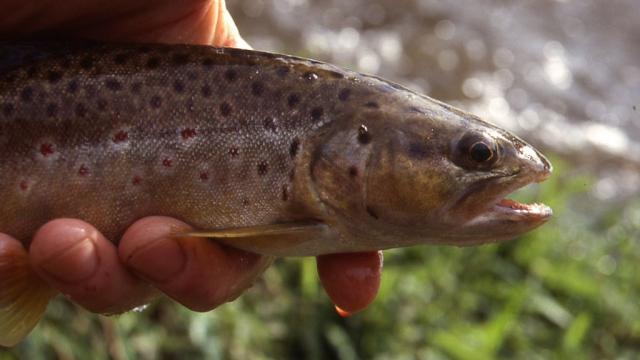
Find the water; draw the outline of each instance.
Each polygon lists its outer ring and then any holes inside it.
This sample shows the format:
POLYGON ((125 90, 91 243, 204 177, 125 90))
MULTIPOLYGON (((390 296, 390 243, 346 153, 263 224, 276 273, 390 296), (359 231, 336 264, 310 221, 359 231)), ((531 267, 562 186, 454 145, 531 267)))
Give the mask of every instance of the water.
POLYGON ((617 202, 640 195, 640 5, 637 0, 523 0, 519 1, 479 0, 438 1, 431 0, 239 0, 230 2, 231 10, 244 36, 255 48, 312 57, 364 72, 377 74, 468 110, 517 133, 544 150, 560 154, 575 164, 591 169, 599 178, 591 193, 596 199, 617 202))

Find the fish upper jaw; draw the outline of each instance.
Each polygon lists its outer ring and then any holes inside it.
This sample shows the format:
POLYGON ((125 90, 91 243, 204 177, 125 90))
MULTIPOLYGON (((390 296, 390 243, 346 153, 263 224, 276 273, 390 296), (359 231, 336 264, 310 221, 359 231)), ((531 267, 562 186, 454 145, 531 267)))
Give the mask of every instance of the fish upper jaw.
POLYGON ((553 166, 547 158, 538 151, 528 144, 518 149, 518 157, 523 164, 523 168, 527 173, 531 181, 538 183, 543 181, 550 177, 553 171, 553 166))

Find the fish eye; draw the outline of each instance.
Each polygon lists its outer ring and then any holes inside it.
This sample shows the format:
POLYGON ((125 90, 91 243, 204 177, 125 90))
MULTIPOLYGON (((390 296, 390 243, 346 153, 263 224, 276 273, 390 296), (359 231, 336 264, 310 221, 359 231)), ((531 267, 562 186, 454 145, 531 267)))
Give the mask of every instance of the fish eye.
POLYGON ((488 145, 483 142, 477 142, 470 146, 472 147, 469 150, 469 154, 472 160, 477 161, 475 162, 482 163, 488 161, 492 159, 494 155, 492 150, 488 145))
POLYGON ((481 134, 473 133, 469 133, 460 138, 454 146, 453 157, 453 162, 462 168, 474 170, 487 170, 496 163, 498 157, 496 143, 491 139, 481 134))

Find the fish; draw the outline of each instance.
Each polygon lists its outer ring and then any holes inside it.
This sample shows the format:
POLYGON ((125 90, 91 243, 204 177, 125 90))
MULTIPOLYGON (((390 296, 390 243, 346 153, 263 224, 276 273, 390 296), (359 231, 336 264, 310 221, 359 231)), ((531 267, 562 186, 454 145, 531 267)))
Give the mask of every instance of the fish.
MULTIPOLYGON (((21 240, 26 247, 37 229, 52 218, 78 218, 93 224, 114 243, 135 220, 150 215, 169 215, 191 224, 195 231, 174 236, 196 236, 255 253, 277 256, 303 256, 388 249, 422 244, 473 245, 513 239, 547 222, 553 211, 544 204, 522 204, 505 197, 528 184, 545 181, 552 173, 552 165, 539 151, 515 135, 458 108, 417 93, 395 83, 314 60, 259 51, 192 45, 134 44, 81 41, 0 41, 0 231, 21 240)), ((53 293, 30 268, 28 260, 0 247, 0 346, 14 346, 36 325, 53 293)))

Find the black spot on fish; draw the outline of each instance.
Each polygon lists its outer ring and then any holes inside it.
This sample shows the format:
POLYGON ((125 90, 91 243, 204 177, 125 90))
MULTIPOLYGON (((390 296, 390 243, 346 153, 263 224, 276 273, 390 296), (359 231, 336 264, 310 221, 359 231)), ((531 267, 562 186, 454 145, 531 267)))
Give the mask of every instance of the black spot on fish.
POLYGON ((53 70, 49 70, 51 71, 48 71, 46 76, 48 81, 51 83, 55 83, 59 81, 62 77, 62 73, 59 71, 53 70))
POLYGON ((134 94, 139 94, 141 91, 142 87, 142 83, 140 82, 134 82, 131 86, 131 92, 134 94))
POLYGON ((150 104, 152 108, 160 108, 162 104, 162 99, 160 96, 156 95, 153 95, 150 100, 150 104))
POLYGON ((349 169, 349 173, 350 177, 354 178, 358 176, 358 168, 355 166, 350 166, 349 169))
POLYGON ((82 59, 81 59, 79 64, 82 69, 88 70, 92 68, 94 63, 93 59, 90 57, 86 57, 82 59))
POLYGON ((222 102, 220 105, 220 112, 222 116, 226 117, 230 115, 232 110, 232 108, 230 104, 226 102, 222 102))
POLYGON ((259 82, 257 81, 252 83, 251 88, 252 94, 255 96, 261 96, 264 92, 264 86, 262 82, 259 82))
POLYGON ((299 95, 295 94, 290 94, 287 99, 288 106, 292 108, 296 106, 300 101, 300 99, 299 95))
POLYGON ((4 116, 7 117, 11 115, 14 111, 14 107, 13 104, 4 104, 3 109, 2 111, 4 116))
POLYGON ((250 203, 249 199, 246 198, 242 200, 242 205, 245 206, 245 207, 250 205, 250 203))
POLYGON ((266 131, 267 130, 272 132, 276 132, 277 129, 275 121, 272 117, 266 117, 263 121, 263 125, 266 131))
POLYGON ((206 68, 210 68, 215 64, 213 59, 211 58, 206 58, 202 60, 202 65, 206 68))
POLYGON ((212 93, 211 88, 209 85, 203 85, 201 89, 201 93, 203 97, 210 97, 212 93))
POLYGON ((75 79, 74 79, 70 81, 67 86, 67 91, 71 94, 72 94, 76 93, 79 87, 78 81, 75 79))
POLYGON ((179 66, 184 65, 188 63, 189 61, 189 55, 184 53, 176 53, 178 54, 174 54, 171 58, 171 64, 179 66))
POLYGON ((330 71, 328 72, 331 76, 332 77, 336 79, 341 79, 345 77, 342 73, 334 71, 330 71))
POLYGON ((373 218, 377 220, 379 218, 377 214, 372 207, 367 205, 366 208, 366 212, 373 218))
POLYGON ((54 117, 57 115, 58 109, 58 105, 55 103, 49 103, 46 108, 46 115, 49 117, 54 117))
POLYGON ((161 61, 160 57, 154 56, 148 59, 146 63, 146 67, 149 69, 156 69, 160 66, 161 62, 161 61))
POLYGON ((294 138, 291 143, 289 149, 289 153, 291 157, 291 158, 295 158, 298 152, 300 144, 300 142, 298 138, 294 138))
POLYGON ((118 65, 122 65, 126 63, 127 62, 129 57, 127 54, 123 53, 118 53, 120 54, 116 54, 113 59, 114 64, 118 65))
POLYGON ((349 98, 351 94, 351 90, 349 89, 341 89, 338 95, 339 100, 342 101, 347 101, 349 98))
POLYGON ((237 76, 237 72, 233 69, 227 69, 224 74, 225 79, 230 82, 232 82, 236 80, 238 75, 237 76))
POLYGON ((33 66, 29 68, 28 67, 26 75, 28 79, 33 79, 38 73, 38 68, 33 66))
POLYGON ((31 102, 31 101, 33 98, 33 90, 31 87, 27 86, 21 91, 20 96, 21 100, 24 102, 31 102))
POLYGON ((175 80, 173 83, 173 88, 175 92, 179 93, 183 93, 185 89, 184 83, 180 80, 175 80))
POLYGON ((294 180, 295 176, 295 167, 291 169, 289 173, 289 180, 292 181, 294 180))
POLYGON ((410 157, 417 159, 423 159, 429 156, 429 152, 427 148, 424 143, 420 142, 412 142, 409 146, 409 153, 410 157))
POLYGON ((377 102, 373 101, 368 101, 370 102, 365 103, 365 107, 371 108, 373 109, 377 109, 379 108, 379 104, 377 102))
POLYGON ((316 107, 312 109, 310 113, 311 117, 314 121, 318 121, 322 116, 324 112, 323 108, 321 107, 316 107))
POLYGON ((407 110, 408 110, 408 112, 421 114, 424 112, 419 108, 414 106, 410 106, 407 110))
POLYGON ((288 201, 289 196, 288 191, 288 187, 287 185, 283 185, 282 187, 281 196, 282 201, 288 201))
POLYGON ((366 144, 370 143, 371 139, 371 135, 369 133, 368 128, 364 125, 360 125, 360 126, 358 130, 358 134, 357 138, 359 143, 362 144, 366 144))
POLYGON ((114 79, 106 79, 105 82, 105 86, 110 90, 116 92, 114 91, 119 91, 122 89, 122 85, 118 80, 114 79))
POLYGON ((61 60, 60 63, 59 62, 61 68, 65 69, 69 69, 71 66, 71 60, 69 58, 65 58, 61 60))
POLYGON ((86 106, 82 103, 78 103, 75 108, 75 112, 76 116, 81 117, 85 117, 87 113, 87 111, 86 106))
POLYGON ((258 175, 263 176, 267 174, 268 170, 268 165, 267 163, 263 161, 258 164, 257 169, 258 175))
POLYGON ((290 70, 288 66, 281 66, 283 67, 279 67, 276 71, 277 75, 282 78, 286 77, 289 74, 290 70))
POLYGON ((228 152, 231 157, 234 158, 238 156, 239 154, 239 150, 238 148, 234 146, 235 147, 231 147, 228 152))
POLYGON ((99 110, 104 111, 107 107, 108 103, 107 102, 104 98, 99 98, 96 103, 99 110))
POLYGON ((310 71, 303 74, 303 78, 305 78, 307 80, 314 80, 318 79, 318 75, 314 72, 313 72, 310 71))

